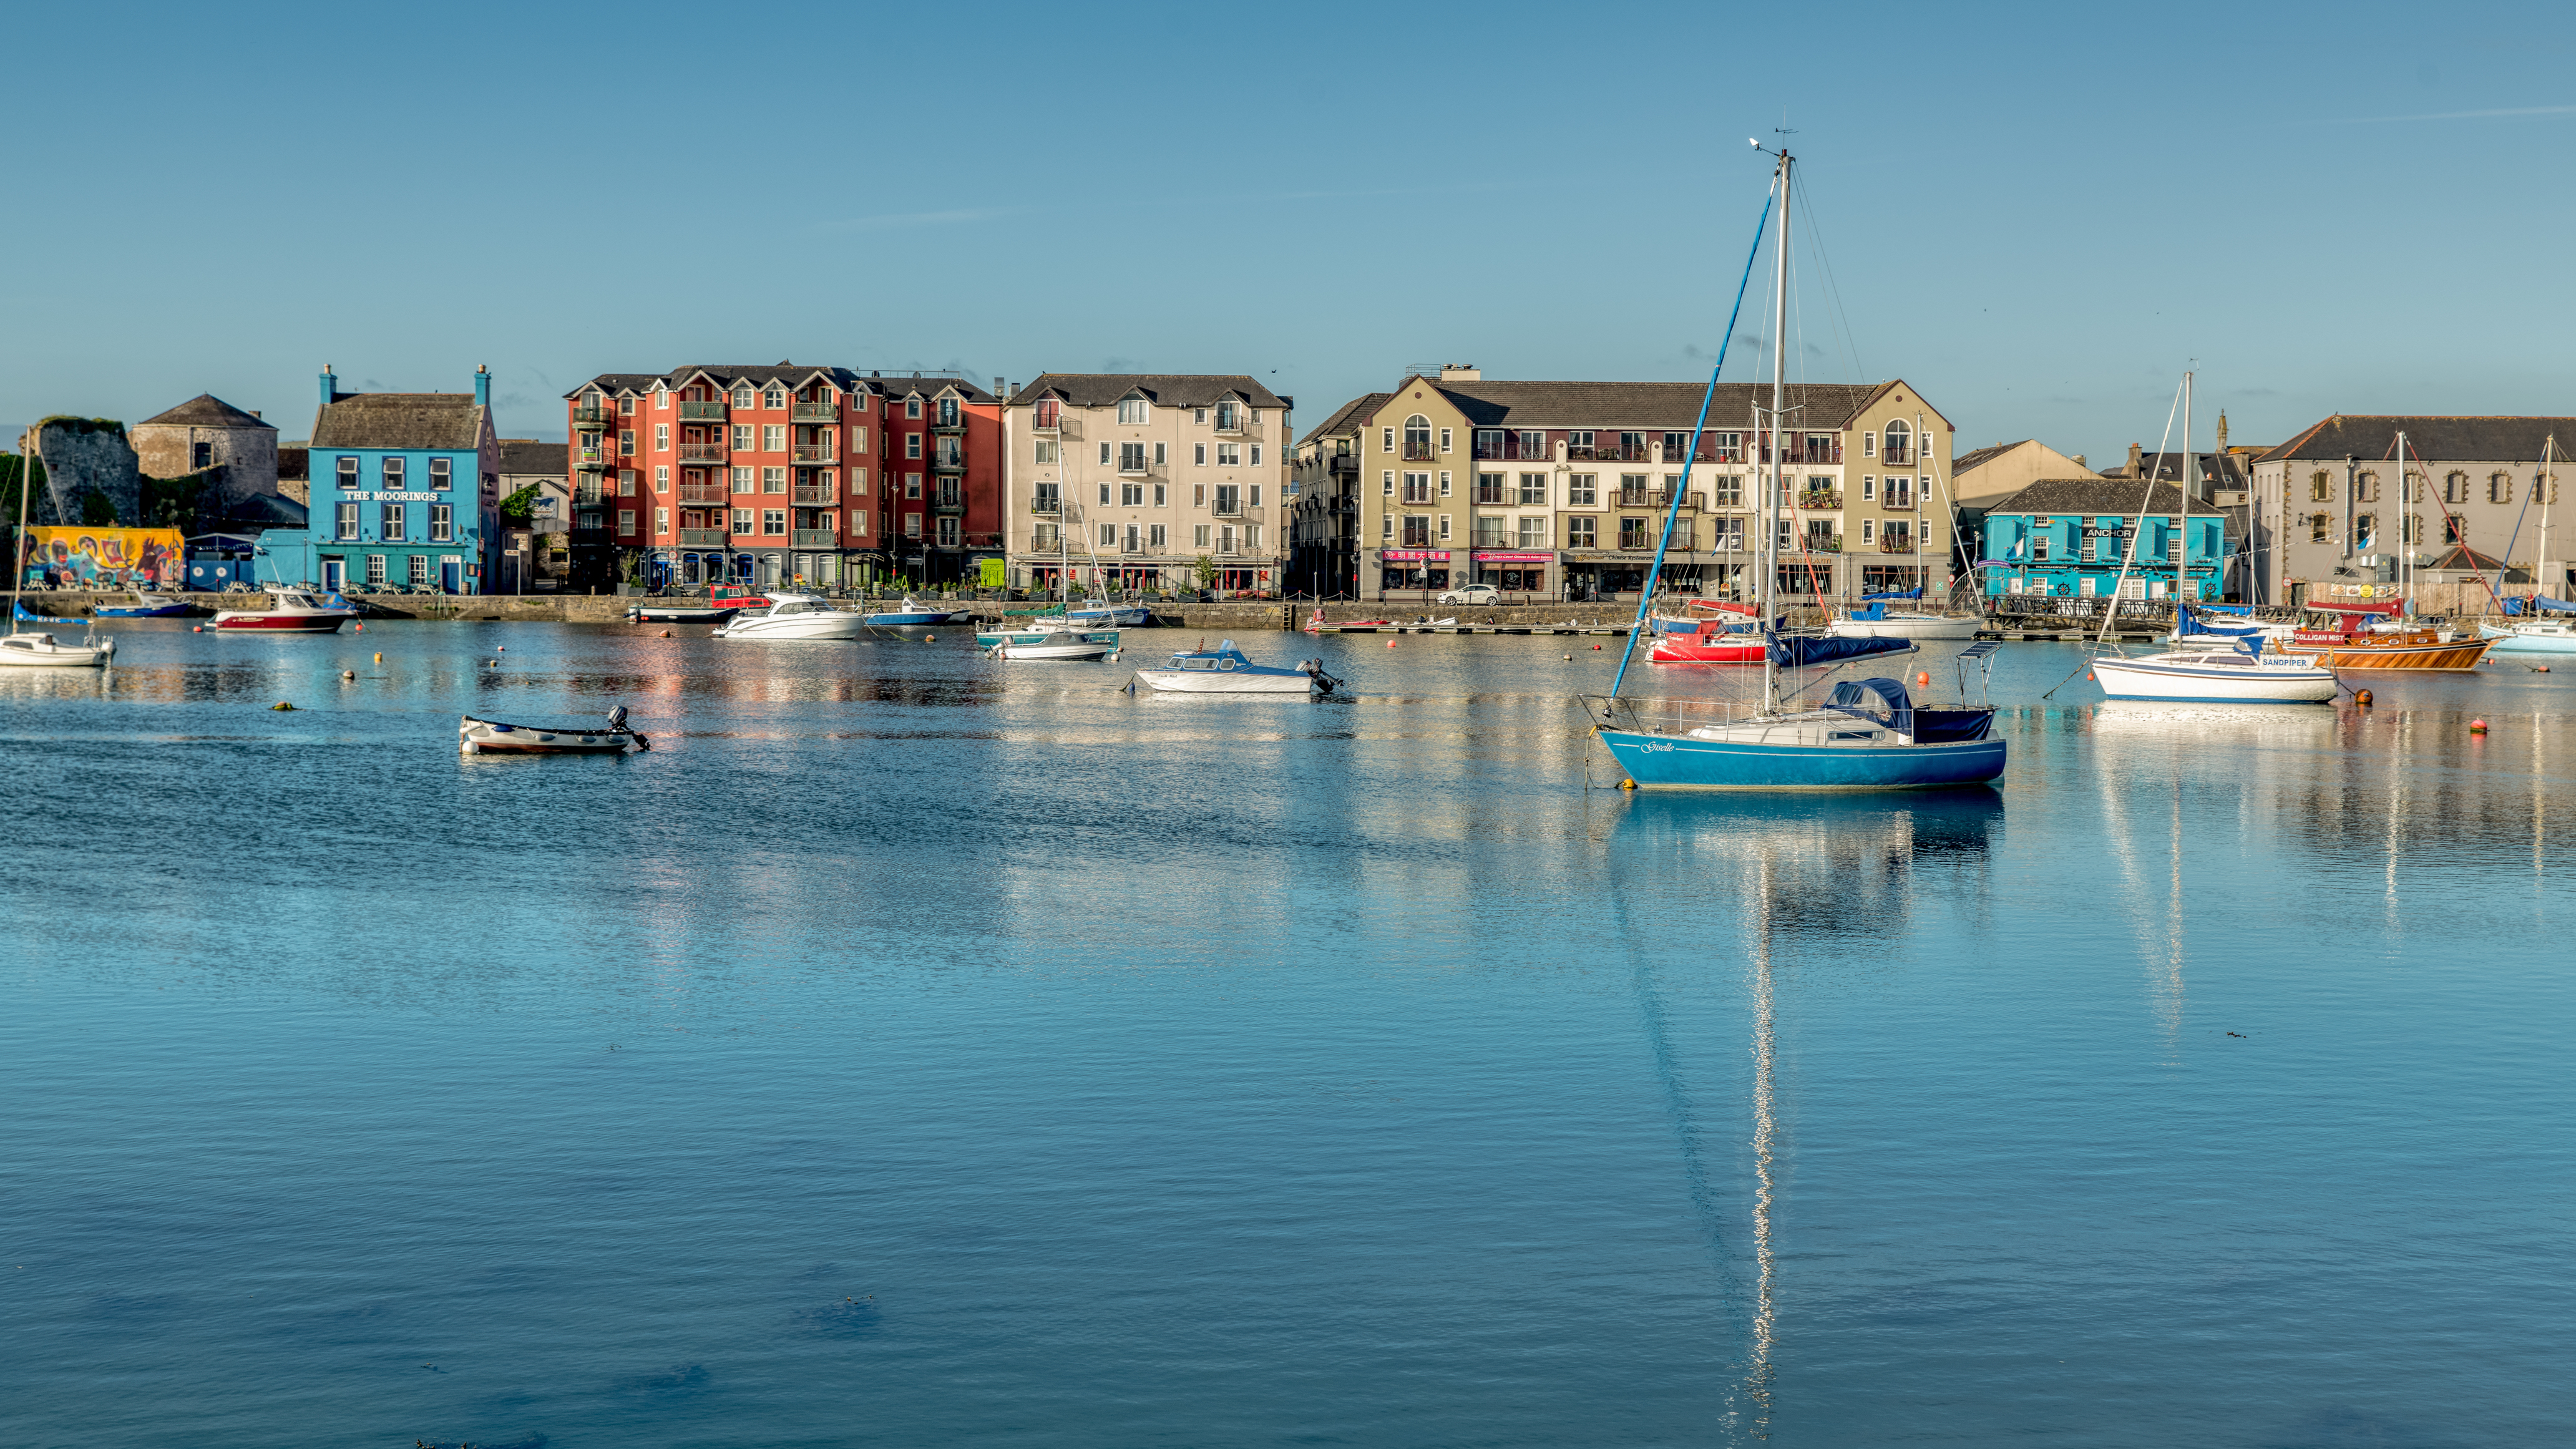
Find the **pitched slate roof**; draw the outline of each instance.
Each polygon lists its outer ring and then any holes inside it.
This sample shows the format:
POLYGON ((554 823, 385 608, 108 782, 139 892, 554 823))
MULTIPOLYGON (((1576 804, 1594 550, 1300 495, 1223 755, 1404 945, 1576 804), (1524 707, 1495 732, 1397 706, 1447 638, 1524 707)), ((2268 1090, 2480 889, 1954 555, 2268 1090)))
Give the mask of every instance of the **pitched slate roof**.
MULTIPOLYGON (((2142 510, 2142 479, 2040 479, 1986 509, 1987 516, 2003 514, 2108 516, 2140 513, 2178 515, 2183 511, 2184 495, 2173 483, 2155 482, 2142 510)), ((2191 508, 2201 517, 2222 511, 2196 499, 2191 508)))
POLYGON ((2340 460, 2349 455, 2366 461, 2392 458, 2396 432, 2406 432, 2410 452, 2427 460, 2538 461, 2544 446, 2554 435, 2558 458, 2576 448, 2576 417, 2334 415, 2261 455, 2257 462, 2296 460, 2340 460))
MULTIPOLYGON (((2203 452, 2198 455, 2198 467, 2202 478, 2215 484, 2231 487, 2247 487, 2247 473, 2242 455, 2203 452)), ((2184 455, 2179 452, 2141 453, 2137 477, 2151 476, 2179 481, 2184 455)))
POLYGON ((2036 440, 2026 439, 2012 443, 2001 443, 1971 450, 1954 458, 1952 466, 1952 476, 1961 475, 2036 440))
POLYGON ((569 400, 594 387, 611 395, 622 393, 643 394, 659 383, 676 387, 701 373, 726 388, 742 382, 761 388, 773 382, 797 389, 818 378, 828 380, 844 391, 866 391, 869 384, 852 369, 828 365, 813 366, 784 363, 771 366, 697 364, 677 368, 667 373, 603 373, 562 395, 569 400))
POLYGON ((498 472, 502 475, 541 475, 561 478, 567 475, 569 460, 569 445, 565 443, 511 439, 500 441, 501 459, 498 472))
POLYGON ((485 412, 471 394, 417 393, 347 394, 319 409, 310 445, 315 448, 471 449, 480 446, 485 412))
POLYGON ((1353 432, 1375 413, 1377 409, 1394 397, 1393 393, 1371 392, 1346 403, 1323 423, 1312 430, 1300 440, 1300 445, 1325 437, 1337 436, 1353 432))
POLYGON ((961 377, 916 374, 887 376, 881 372, 871 372, 864 381, 890 398, 902 398, 916 391, 926 398, 936 397, 942 391, 953 388, 969 403, 994 403, 1000 401, 995 395, 961 377))
MULTIPOLYGON (((1475 425, 1590 429, 1687 430, 1698 420, 1706 384, 1691 382, 1514 381, 1442 381, 1425 378, 1406 383, 1402 392, 1418 386, 1440 391, 1475 425)), ((1786 389, 1787 430, 1837 430, 1898 381, 1868 384, 1803 384, 1786 389)), ((1708 407, 1709 426, 1733 431, 1746 427, 1756 404, 1767 410, 1772 397, 1769 383, 1720 383, 1708 407)))
POLYGON ((169 425, 227 428, 265 428, 275 432, 274 426, 209 394, 201 395, 148 419, 136 426, 169 425))
POLYGON ((1110 406, 1131 393, 1141 391, 1151 403, 1164 407, 1210 407, 1230 393, 1252 406, 1288 409, 1291 404, 1248 375, 1080 374, 1045 373, 1016 391, 1011 400, 1013 405, 1029 403, 1052 391, 1073 407, 1110 406))

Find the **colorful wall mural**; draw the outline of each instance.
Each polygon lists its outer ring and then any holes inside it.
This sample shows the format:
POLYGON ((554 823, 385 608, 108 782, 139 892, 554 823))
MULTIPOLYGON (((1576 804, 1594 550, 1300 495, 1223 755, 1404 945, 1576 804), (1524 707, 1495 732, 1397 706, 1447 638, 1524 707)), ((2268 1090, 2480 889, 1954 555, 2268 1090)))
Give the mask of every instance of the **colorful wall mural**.
POLYGON ((32 527, 25 577, 30 585, 93 589, 180 588, 184 583, 184 546, 180 530, 83 527, 32 527))

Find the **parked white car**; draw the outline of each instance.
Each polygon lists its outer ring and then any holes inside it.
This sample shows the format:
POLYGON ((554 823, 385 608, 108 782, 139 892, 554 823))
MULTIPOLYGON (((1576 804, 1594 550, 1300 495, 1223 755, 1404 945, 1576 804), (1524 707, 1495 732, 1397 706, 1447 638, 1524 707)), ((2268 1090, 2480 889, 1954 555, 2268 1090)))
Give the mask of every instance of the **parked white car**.
POLYGON ((1500 602, 1500 589, 1490 584, 1472 584, 1437 595, 1437 603, 1444 604, 1493 605, 1500 602))

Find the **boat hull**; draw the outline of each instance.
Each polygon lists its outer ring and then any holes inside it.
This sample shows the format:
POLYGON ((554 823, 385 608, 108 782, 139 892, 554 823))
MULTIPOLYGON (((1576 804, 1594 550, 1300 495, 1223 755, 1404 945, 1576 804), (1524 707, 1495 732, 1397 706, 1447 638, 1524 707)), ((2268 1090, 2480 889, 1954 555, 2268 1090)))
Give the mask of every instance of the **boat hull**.
POLYGON ((1757 634, 1718 636, 1718 642, 1701 643, 1692 635, 1666 635, 1658 637, 1650 648, 1649 660, 1656 663, 1760 665, 1769 649, 1763 638, 1757 634))
POLYGON ((2158 665, 2104 658, 2095 660, 2092 670, 2106 697, 2117 700, 2198 703, 2285 704, 2330 702, 2340 688, 2332 672, 2326 669, 2198 668, 2158 665))
POLYGON ((1983 622, 1973 617, 1925 615, 1895 615, 1875 620, 1845 620, 1832 623, 1828 629, 1829 636, 1849 638, 1891 638, 1918 641, 1965 641, 1974 639, 1983 622))
POLYGON ((1992 738, 1956 743, 1847 747, 1762 743, 1603 729, 1598 734, 1630 778, 1642 789, 1866 791, 1921 789, 1992 783, 2007 767, 2007 743, 1992 738))
POLYGON ((1136 671, 1136 678, 1156 691, 1177 693, 1307 695, 1317 689, 1317 678, 1302 671, 1264 669, 1216 671, 1154 669, 1136 671))
POLYGON ((867 625, 863 615, 827 612, 815 612, 776 617, 758 616, 739 617, 717 629, 713 637, 732 639, 837 641, 863 638, 867 625))
POLYGON ((2522 654, 2576 654, 2576 632, 2525 633, 2509 628, 2480 625, 2481 635, 2492 641, 2492 652, 2522 654))
POLYGON ((635 622, 644 623, 720 624, 734 617, 740 610, 736 608, 645 608, 630 610, 628 617, 635 622))
POLYGON ((56 643, 51 635, 16 633, 0 639, 0 668, 87 668, 102 667, 112 662, 113 640, 97 645, 64 645, 56 643))
POLYGON ((1143 606, 1123 606, 1115 608, 1072 610, 1064 616, 1067 621, 1078 626, 1094 628, 1123 627, 1144 627, 1151 622, 1151 611, 1143 606))
POLYGON ((2320 664, 2337 669, 2370 670, 2466 671, 2476 668, 2496 642, 2486 638, 2445 641, 2373 643, 2368 636, 2337 636, 2331 640, 2294 636, 2290 640, 2272 646, 2289 653, 2314 656, 2320 664))
POLYGON ((333 614, 240 613, 225 611, 215 614, 210 627, 220 631, 234 631, 295 634, 333 634, 352 616, 333 614))

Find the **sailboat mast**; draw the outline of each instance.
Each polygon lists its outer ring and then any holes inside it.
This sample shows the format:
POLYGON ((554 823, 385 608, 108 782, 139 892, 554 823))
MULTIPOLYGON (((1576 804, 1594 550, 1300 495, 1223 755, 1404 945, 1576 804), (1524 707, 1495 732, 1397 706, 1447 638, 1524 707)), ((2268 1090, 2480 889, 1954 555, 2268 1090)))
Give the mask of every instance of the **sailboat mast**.
POLYGON ((21 597, 29 552, 27 540, 28 505, 40 447, 40 428, 30 428, 28 436, 27 453, 21 460, 19 475, 20 509, 12 541, 11 612, 8 632, 17 633, 21 597))
POLYGON ((2394 617, 2401 624, 2412 615, 2411 581, 2408 574, 2403 535, 2403 510, 2405 494, 2406 462, 2408 446, 2406 433, 2401 430, 2396 434, 2395 445, 2397 485, 2397 496, 2400 508, 2400 523, 2401 545, 2396 573, 2399 590, 2399 606, 2394 617))
POLYGON ((1792 159, 1784 147, 1779 154, 1778 171, 1780 226, 1776 248, 1774 329, 1774 387, 1769 431, 1771 478, 1764 514, 1764 528, 1767 553, 1762 581, 1766 646, 1764 652, 1764 713, 1778 712, 1777 646, 1773 596, 1777 571, 1777 516, 1784 487, 1785 441, 1782 425, 1785 403, 1786 268, 1789 251, 1792 159))
POLYGON ((2183 539, 2174 550, 2175 581, 2173 590, 2177 612, 2177 628, 2180 623, 2188 544, 2187 528, 2196 480, 2196 448, 2192 426, 2192 412, 2194 400, 2195 374, 2187 370, 2184 381, 2183 426, 2182 504, 2178 527, 2183 539))
MULTIPOLYGON (((2533 572, 2531 592, 2535 599, 2540 596, 2542 583, 2548 576, 2547 570, 2551 528, 2550 513, 2551 495, 2554 490, 2551 464, 2554 453, 2554 433, 2546 436, 2537 486, 2543 505, 2540 529, 2539 565, 2533 572)), ((2538 611, 2536 604, 2531 612, 2536 615, 2538 611)))

